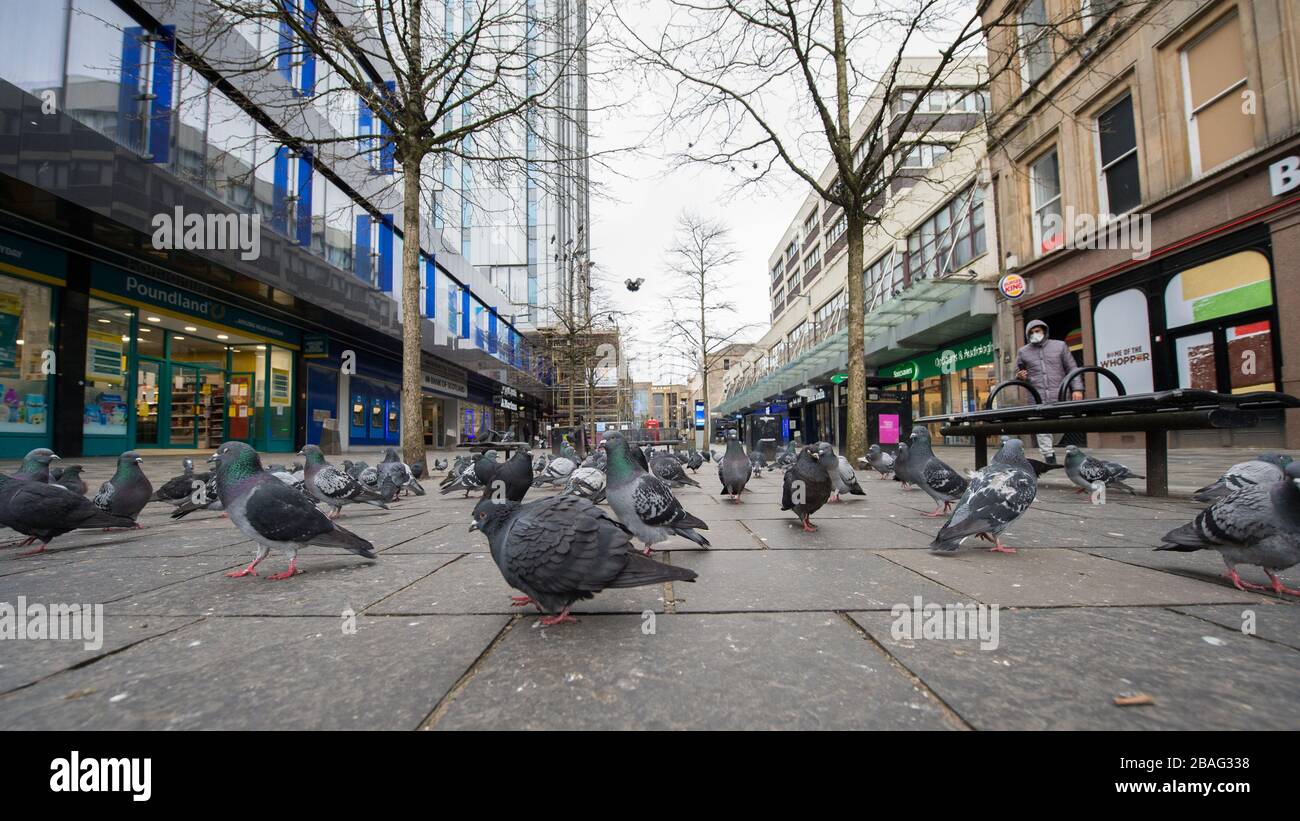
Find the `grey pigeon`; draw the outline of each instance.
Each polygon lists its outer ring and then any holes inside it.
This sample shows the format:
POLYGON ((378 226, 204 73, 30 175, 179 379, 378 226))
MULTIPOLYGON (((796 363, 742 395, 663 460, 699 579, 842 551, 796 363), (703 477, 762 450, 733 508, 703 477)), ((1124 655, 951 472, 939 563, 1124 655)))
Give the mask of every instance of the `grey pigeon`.
POLYGON ((362 473, 370 467, 365 461, 352 462, 351 460, 343 460, 342 465, 343 471, 353 478, 359 481, 362 473))
MULTIPOLYGON (((423 460, 407 465, 413 479, 417 480, 424 478, 426 467, 426 461, 423 460)), ((423 488, 417 495, 423 495, 423 488)))
POLYGON ((640 468, 648 473, 650 472, 649 463, 649 455, 653 452, 652 448, 629 447, 629 456, 637 463, 640 468))
POLYGON ((856 474, 846 457, 836 454, 832 445, 827 442, 821 442, 816 445, 833 487, 833 494, 830 501, 839 502, 842 494, 861 495, 865 494, 858 482, 856 474))
POLYGON ((85 497, 88 488, 81 476, 84 467, 78 463, 62 467, 56 480, 52 479, 52 484, 56 484, 85 497))
POLYGON ((444 480, 441 487, 440 495, 445 495, 456 490, 464 490, 467 498, 471 490, 481 489, 483 486, 477 477, 476 462, 472 460, 458 457, 449 474, 448 479, 444 480))
POLYGON ((549 460, 542 472, 532 482, 532 487, 540 487, 544 485, 562 485, 566 483, 569 477, 577 467, 578 463, 575 452, 572 457, 563 455, 556 456, 549 460))
POLYGON ((953 512, 930 546, 930 551, 936 553, 955 551, 966 537, 977 536, 994 543, 990 551, 1015 554, 1015 549, 1001 544, 1000 534, 1026 512, 1036 497, 1037 477, 1026 459, 1020 439, 1007 439, 988 465, 975 473, 953 512))
POLYGON ((900 482, 905 490, 910 490, 921 484, 921 478, 915 474, 910 446, 907 442, 899 443, 894 463, 894 480, 900 482))
POLYGON ((377 467, 367 467, 355 478, 364 488, 373 493, 381 500, 386 503, 396 500, 400 492, 400 487, 393 481, 391 476, 377 467))
POLYGON ((128 451, 118 456, 116 473, 102 485, 98 493, 93 500, 96 507, 115 516, 129 518, 136 528, 143 528, 135 519, 153 495, 153 487, 139 466, 143 460, 136 451, 128 451))
POLYGON ((647 555, 652 551, 652 546, 674 535, 681 536, 707 548, 710 542, 696 530, 708 530, 708 524, 685 511, 664 480, 641 469, 630 454, 630 446, 622 435, 616 433, 603 441, 601 446, 608 452, 607 495, 610 506, 620 521, 643 542, 647 555))
POLYGON ((496 469, 492 478, 484 487, 484 495, 500 501, 521 502, 533 484, 531 465, 531 450, 526 446, 521 445, 509 459, 496 469))
POLYGON ((702 454, 692 447, 689 452, 688 459, 686 466, 694 472, 697 472, 704 462, 704 458, 702 454))
POLYGON ((1252 460, 1235 464, 1229 468, 1214 482, 1197 490, 1192 498, 1197 501, 1209 503, 1225 496, 1234 491, 1251 484, 1269 485, 1282 479, 1286 468, 1292 461, 1291 457, 1276 453, 1264 453, 1252 460))
POLYGON ((433 470, 442 471, 448 469, 448 460, 445 458, 435 458, 433 466, 433 470))
POLYGON ((888 478, 895 470, 895 460, 893 455, 883 450, 879 444, 872 444, 869 449, 865 461, 867 465, 878 473, 881 480, 888 478))
POLYGON ((355 503, 363 503, 385 509, 389 509, 379 495, 367 489, 356 479, 337 467, 329 464, 317 445, 307 444, 300 452, 306 463, 304 474, 304 488, 308 497, 328 505, 332 508, 329 518, 338 518, 344 505, 355 503))
POLYGON ((383 460, 377 465, 376 469, 380 475, 396 486, 400 491, 413 492, 417 495, 424 496, 425 492, 409 466, 402 462, 396 448, 390 446, 385 452, 383 460))
MULTIPOLYGON (((194 491, 190 497, 178 503, 170 516, 171 519, 180 519, 189 514, 200 510, 217 511, 224 511, 217 490, 215 472, 207 471, 208 479, 202 487, 194 491)), ((301 480, 297 480, 300 486, 301 488, 301 480)))
POLYGON ((734 431, 729 434, 725 453, 718 462, 718 474, 722 489, 722 494, 729 495, 732 501, 741 501, 739 497, 752 475, 750 462, 734 431))
POLYGON ((606 500, 607 488, 607 479, 604 471, 594 466, 580 466, 571 474, 563 490, 564 494, 578 495, 598 504, 606 500))
POLYGON ((527 504, 495 502, 485 497, 476 505, 471 530, 481 530, 488 538, 492 556, 507 583, 526 595, 512 598, 515 605, 535 604, 545 615, 540 622, 545 625, 577 621, 568 611, 575 601, 591 598, 605 588, 626 588, 673 582, 693 582, 698 574, 690 569, 668 565, 637 554, 631 542, 631 531, 587 500, 573 494, 545 497, 527 504))
POLYGON ((823 464, 820 455, 812 446, 806 446, 799 450, 795 463, 784 473, 781 510, 792 510, 799 516, 803 531, 814 532, 818 529, 809 520, 828 500, 833 488, 827 466, 823 464))
POLYGON ((32 480, 17 480, 12 477, 0 476, 0 523, 28 537, 21 545, 40 542, 38 547, 21 555, 29 555, 44 552, 49 542, 61 535, 75 529, 96 527, 113 528, 131 528, 134 523, 131 517, 113 515, 97 508, 90 500, 61 486, 32 480))
MULTIPOLYGON (((258 546, 254 560, 246 568, 225 574, 233 579, 256 574, 256 567, 273 548, 290 554, 289 565, 285 571, 266 577, 269 581, 287 579, 300 572, 296 567, 297 551, 308 545, 340 548, 370 559, 376 558, 372 544, 335 523, 318 509, 309 498, 278 480, 263 470, 255 450, 243 442, 225 442, 208 461, 217 463, 215 471, 217 492, 232 522, 246 536, 254 540, 258 546)), ((308 470, 312 457, 308 454, 308 470)))
POLYGON ((30 451, 26 454, 18 470, 13 473, 10 478, 20 481, 36 481, 47 484, 50 480, 50 462, 61 458, 48 448, 38 448, 30 451))
POLYGON ((928 429, 924 427, 915 427, 910 435, 909 456, 909 471, 920 480, 920 486, 936 503, 936 510, 921 515, 929 517, 938 517, 947 513, 951 504, 960 498, 967 489, 969 482, 963 475, 936 457, 932 451, 928 429))
POLYGON ((1183 552, 1213 549, 1219 552, 1227 568, 1225 575, 1240 590, 1263 590, 1300 597, 1300 590, 1287 588, 1278 577, 1278 573, 1300 563, 1300 462, 1287 464, 1283 479, 1268 484, 1248 483, 1221 497, 1210 506, 1196 515, 1193 521, 1169 532, 1162 539, 1163 545, 1155 549, 1183 552), (1236 569, 1237 563, 1262 567, 1272 583, 1269 587, 1243 582, 1236 569))
POLYGON ((195 490, 195 482, 205 484, 209 477, 208 473, 195 474, 193 468, 193 460, 187 457, 182 460, 183 473, 167 481, 152 494, 150 501, 161 501, 174 505, 178 505, 190 498, 195 490))
POLYGON ((1066 448, 1065 469, 1068 478, 1080 489, 1076 492, 1091 492, 1099 482, 1108 487, 1120 488, 1136 496, 1136 491, 1121 480, 1128 478, 1144 478, 1120 463, 1095 459, 1076 446, 1071 445, 1066 448))
POLYGON ((651 469, 654 474, 668 483, 673 487, 679 487, 683 485, 699 486, 698 482, 687 475, 683 467, 683 463, 674 455, 670 453, 659 453, 650 463, 651 469))

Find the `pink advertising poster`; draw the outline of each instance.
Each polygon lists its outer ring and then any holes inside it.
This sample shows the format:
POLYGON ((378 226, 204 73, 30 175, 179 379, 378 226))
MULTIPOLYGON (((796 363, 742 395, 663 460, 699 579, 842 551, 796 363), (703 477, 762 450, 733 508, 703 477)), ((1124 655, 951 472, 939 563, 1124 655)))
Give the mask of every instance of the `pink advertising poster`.
POLYGON ((879 432, 879 444, 898 444, 900 431, 899 415, 895 414, 880 414, 878 418, 879 432))

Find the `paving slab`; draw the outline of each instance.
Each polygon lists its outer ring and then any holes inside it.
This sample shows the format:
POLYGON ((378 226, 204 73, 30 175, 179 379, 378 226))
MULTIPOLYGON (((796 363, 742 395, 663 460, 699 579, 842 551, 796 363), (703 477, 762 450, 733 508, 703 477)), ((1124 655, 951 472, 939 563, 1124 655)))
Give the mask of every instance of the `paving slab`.
POLYGON ((999 611, 998 649, 981 651, 979 639, 953 640, 893 638, 893 619, 887 612, 851 614, 882 646, 976 729, 1044 730, 1107 729, 1300 729, 1300 700, 1295 699, 1295 682, 1300 679, 1300 652, 1226 630, 1182 614, 1159 608, 1070 608, 1066 609, 999 611), (1117 707, 1112 699, 1124 693, 1145 693, 1156 701, 1153 706, 1117 707))
POLYGON ((1254 606, 1231 605, 1178 607, 1170 608, 1176 611, 1221 625, 1230 630, 1259 637, 1264 640, 1300 650, 1300 606, 1293 604, 1254 606))
POLYGON ((109 560, 94 558, 33 568, 30 572, 16 573, 0 577, 0 601, 13 603, 18 595, 25 596, 28 601, 71 603, 110 603, 133 595, 180 584, 222 572, 236 566, 236 562, 221 556, 196 556, 153 558, 113 558, 109 560))
MULTIPOLYGON (((453 557, 445 555, 397 555, 371 560, 343 552, 313 552, 311 548, 300 553, 298 567, 305 572, 288 580, 271 581, 265 577, 282 570, 288 565, 283 556, 273 553, 259 568, 260 577, 228 578, 220 571, 158 590, 120 597, 109 605, 108 612, 116 614, 253 616, 272 615, 295 616, 339 616, 345 609, 359 612, 439 568, 453 557)), ((250 556, 234 567, 248 564, 250 556)))
MULTIPOLYGON (((507 585, 489 553, 474 553, 460 557, 374 606, 366 612, 378 615, 391 614, 473 614, 488 613, 533 615, 539 611, 534 607, 513 607, 509 597, 521 594, 507 585)), ((577 602, 572 607, 573 613, 641 613, 645 611, 663 612, 665 608, 663 584, 644 587, 606 590, 596 595, 593 599, 577 602)), ((690 588, 691 584, 684 583, 680 587, 690 588)))
POLYGON ((931 542, 932 536, 901 524, 893 517, 867 519, 828 519, 817 522, 817 532, 806 533, 794 518, 771 520, 758 519, 747 522, 746 526, 770 549, 822 550, 876 548, 925 548, 931 542))
POLYGON ((731 729, 951 729, 939 705, 918 689, 837 613, 779 613, 742 615, 671 615, 656 617, 653 635, 644 634, 645 622, 637 616, 599 616, 561 627, 532 628, 526 620, 515 624, 436 721, 435 729, 731 729))
POLYGON ((955 553, 938 555, 912 550, 876 551, 879 555, 978 602, 1006 607, 1123 606, 1257 602, 1265 600, 1258 595, 1112 561, 1083 552, 1047 548, 1021 551, 1016 554, 994 553, 979 547, 964 547, 955 553))
POLYGON ((100 730, 267 729, 415 729, 508 622, 502 615, 409 618, 357 618, 355 634, 346 634, 338 618, 212 618, 131 647, 88 666, 60 674, 0 698, 0 725, 10 729, 100 730))
MULTIPOLYGON (((1154 569, 1232 589, 1231 582, 1223 576, 1226 567, 1217 551, 1204 550, 1187 553, 1175 551, 1158 551, 1151 547, 1129 548, 1087 548, 1084 552, 1121 563, 1154 569)), ((1238 565, 1238 572, 1243 581, 1259 584, 1269 584, 1268 578, 1262 569, 1247 565, 1238 565)), ((1286 585, 1294 589, 1300 585, 1300 567, 1293 567, 1278 575, 1286 585)), ((1290 600, 1295 598, 1279 594, 1275 597, 1283 601, 1290 600)), ((1270 598, 1275 596, 1271 593, 1266 593, 1270 598)))

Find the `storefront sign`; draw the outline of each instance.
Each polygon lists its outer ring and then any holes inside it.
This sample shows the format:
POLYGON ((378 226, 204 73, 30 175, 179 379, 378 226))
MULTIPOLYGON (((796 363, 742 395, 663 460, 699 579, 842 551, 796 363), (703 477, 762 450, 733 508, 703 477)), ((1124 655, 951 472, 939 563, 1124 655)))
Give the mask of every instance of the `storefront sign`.
POLYGON ((1019 298, 1025 294, 1027 290, 1027 283, 1023 276, 1014 273, 1010 273, 1003 276, 999 282, 999 290, 1005 298, 1014 300, 1019 298))
POLYGON ((303 336, 302 344, 303 356, 307 359, 315 359, 328 358, 329 354, 329 339, 326 335, 312 334, 307 334, 303 336))
POLYGON ((960 342, 918 358, 882 367, 878 370, 878 375, 892 379, 916 381, 945 373, 954 373, 976 366, 993 362, 993 342, 991 333, 960 342))
POLYGON ((124 344, 120 335, 91 331, 88 332, 86 378, 90 382, 105 381, 115 384, 122 384, 123 352, 124 344))
POLYGON ((514 411, 519 410, 519 404, 516 402, 504 396, 498 396, 494 398, 494 404, 505 410, 514 411))
POLYGON ((290 389, 290 371, 286 369, 271 368, 271 381, 270 404, 274 406, 287 406, 291 404, 290 389))
POLYGON ((880 414, 878 417, 878 436, 880 444, 898 444, 900 432, 900 417, 896 414, 880 414))
MULTIPOLYGON (((1100 298, 1094 307, 1093 332, 1097 364, 1113 372, 1124 384, 1127 393, 1144 393, 1153 391, 1152 348, 1148 317, 1147 298, 1141 289, 1133 288, 1100 298)), ((1108 379, 1100 377, 1097 381, 1099 397, 1115 397, 1118 393, 1108 379)))
POLYGON ((837 373, 831 377, 831 383, 838 385, 847 381, 848 377, 848 373, 837 373))
POLYGON ((422 386, 427 389, 462 398, 467 398, 467 384, 464 377, 457 379, 442 373, 434 373, 426 369, 421 372, 422 386))
POLYGON ((1270 188, 1272 196, 1280 196, 1293 190, 1300 186, 1300 156, 1290 156, 1273 163, 1269 167, 1270 188))

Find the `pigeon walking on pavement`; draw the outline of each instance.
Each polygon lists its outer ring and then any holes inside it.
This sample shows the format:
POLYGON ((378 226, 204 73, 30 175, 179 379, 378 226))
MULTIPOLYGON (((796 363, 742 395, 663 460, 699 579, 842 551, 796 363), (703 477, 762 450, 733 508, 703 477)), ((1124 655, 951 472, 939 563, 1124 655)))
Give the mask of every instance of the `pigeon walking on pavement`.
POLYGON ((143 528, 136 519, 153 495, 153 487, 139 466, 143 461, 137 451, 126 451, 118 457, 116 473, 103 484, 93 500, 96 507, 115 516, 131 519, 135 528, 143 528))
POLYGON ((869 449, 867 456, 862 459, 867 465, 878 473, 881 480, 887 479, 895 470, 895 459, 893 455, 883 450, 879 444, 872 444, 869 449))
POLYGON ((833 492, 830 501, 839 502, 841 495, 847 494, 856 495, 866 495, 858 482, 856 474, 846 457, 836 454, 832 445, 828 442, 819 442, 817 448, 832 484, 833 492))
POLYGON ((495 470, 493 477, 484 487, 484 495, 500 501, 521 502, 532 485, 533 479, 531 464, 532 454, 527 446, 521 445, 510 458, 495 470))
POLYGON ((1036 497, 1037 477, 1025 457, 1021 440, 1012 438, 1006 440, 985 469, 975 472, 952 514, 936 536, 929 549, 933 553, 955 552, 965 538, 976 536, 994 542, 991 552, 1016 553, 1015 549, 1002 545, 1000 534, 1026 512, 1036 497))
POLYGON ((27 453, 21 463, 19 469, 12 474, 10 478, 20 481, 35 481, 48 484, 50 480, 50 462, 60 458, 51 450, 47 448, 36 448, 27 453))
POLYGON ((165 502, 174 506, 180 504, 189 498, 194 493, 195 487, 194 482, 205 483, 209 477, 207 472, 195 475, 193 468, 193 460, 187 457, 182 460, 183 473, 170 479, 154 491, 150 499, 151 502, 165 502))
POLYGON ((710 546, 708 540, 696 531, 709 529, 707 524, 683 509, 666 482, 640 468, 629 453, 630 447, 623 435, 615 433, 600 444, 608 452, 607 485, 607 497, 611 508, 621 523, 643 542, 647 554, 652 553, 652 546, 676 534, 706 548, 710 546))
POLYGON ((1079 488, 1076 493, 1093 492, 1098 482, 1107 487, 1118 488, 1136 496, 1136 491, 1121 480, 1128 478, 1145 478, 1144 476, 1134 473, 1127 467, 1117 462, 1099 460, 1087 454, 1076 446, 1071 445, 1066 448, 1065 470, 1068 478, 1079 488))
POLYGON ((894 480, 900 482, 904 490, 910 491, 921 484, 922 480, 917 474, 916 467, 908 442, 898 444, 897 452, 894 462, 894 480))
POLYGON ((1287 588, 1277 575, 1300 562, 1300 463, 1293 462, 1286 465, 1283 479, 1267 484, 1250 482, 1219 498, 1209 507, 1197 514, 1193 521, 1167 533, 1157 551, 1195 552, 1204 549, 1213 549, 1219 552, 1227 568, 1225 575, 1237 589, 1267 591, 1300 597, 1300 590, 1287 588), (1235 568, 1239 563, 1262 567, 1271 583, 1268 587, 1243 581, 1235 568))
MULTIPOLYGON (((296 560, 299 550, 308 545, 340 548, 369 559, 377 558, 372 544, 338 525, 320 511, 310 499, 264 470, 254 449, 242 442, 225 442, 209 460, 216 463, 215 478, 218 494, 232 522, 246 536, 258 544, 255 558, 246 568, 225 574, 233 579, 256 574, 256 567, 274 549, 289 552, 289 564, 285 571, 267 577, 268 580, 283 580, 297 574, 296 560)), ((309 471, 312 466, 312 454, 306 454, 309 471)), ((343 471, 330 467, 341 476, 346 476, 343 471)))
POLYGON ((59 469, 57 478, 52 474, 51 484, 56 484, 82 496, 86 495, 88 488, 81 475, 84 468, 81 464, 66 465, 59 469))
POLYGON ((1284 478, 1284 471, 1292 460, 1289 456, 1272 452, 1262 454, 1254 459, 1232 465, 1214 482, 1197 490, 1192 498, 1199 502, 1210 503, 1248 485, 1256 484, 1270 485, 1284 478))
POLYGON ((735 432, 728 433, 726 451, 718 462, 718 474, 722 489, 722 494, 729 495, 732 501, 741 502, 740 496, 752 475, 749 460, 735 432))
POLYGON ((470 530, 479 530, 487 536, 492 556, 507 584, 526 595, 511 598, 516 607, 533 603, 545 614, 540 623, 547 625, 578 621, 568 612, 574 602, 592 597, 606 588, 626 588, 673 582, 693 582, 698 574, 690 569, 672 566, 638 554, 631 545, 632 531, 581 496, 563 495, 545 497, 527 504, 496 502, 486 497, 476 505, 470 530))
POLYGON ((340 468, 328 463, 318 445, 308 444, 299 453, 305 458, 304 487, 308 496, 331 507, 330 519, 337 518, 346 504, 362 503, 388 510, 380 496, 367 489, 356 479, 340 468))
POLYGON ((209 477, 202 487, 194 490, 190 497, 178 503, 169 518, 178 519, 200 510, 221 511, 223 517, 228 515, 225 512, 218 494, 215 475, 211 470, 205 473, 209 477))
POLYGON ((920 487, 936 502, 936 510, 921 515, 936 518, 947 513, 952 503, 958 500, 967 490, 969 482, 963 475, 933 455, 928 429, 916 426, 911 433, 909 451, 909 469, 919 480, 920 487))
MULTIPOLYGON (((419 496, 425 495, 425 491, 419 483, 411 467, 402 462, 396 447, 388 447, 385 452, 384 459, 375 467, 380 475, 387 478, 391 482, 400 490, 414 493, 419 496)), ((423 469, 423 461, 416 463, 423 469)))
POLYGON ((88 499, 59 485, 30 480, 17 480, 12 477, 0 476, 0 523, 28 537, 20 546, 39 541, 39 546, 20 555, 31 555, 43 552, 52 540, 75 529, 88 528, 131 528, 134 524, 133 518, 111 514, 100 509, 88 499))
POLYGON ((679 487, 685 485, 699 487, 699 483, 686 474, 682 462, 672 453, 659 453, 650 463, 651 469, 654 474, 668 483, 672 487, 679 487))
POLYGON ((800 519, 804 532, 816 532, 817 528, 809 520, 828 500, 833 488, 827 465, 823 464, 822 458, 812 446, 806 446, 799 451, 795 463, 784 473, 781 510, 793 510, 800 519))
POLYGON ((577 454, 570 447, 567 451, 573 455, 558 455, 549 460, 542 472, 532 481, 532 487, 541 487, 545 485, 564 485, 570 476, 578 466, 577 454))

